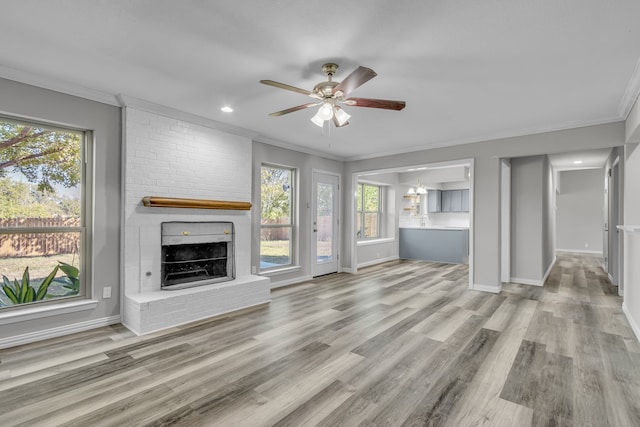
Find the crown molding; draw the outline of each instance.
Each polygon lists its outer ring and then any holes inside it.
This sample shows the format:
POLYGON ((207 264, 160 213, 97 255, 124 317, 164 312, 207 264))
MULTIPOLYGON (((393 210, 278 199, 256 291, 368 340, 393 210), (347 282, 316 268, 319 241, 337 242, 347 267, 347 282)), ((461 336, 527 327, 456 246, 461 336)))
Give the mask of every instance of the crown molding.
POLYGON ((628 83, 625 91, 623 95, 618 108, 618 112, 622 119, 626 119, 628 116, 640 93, 640 59, 639 59, 631 76, 628 83))
POLYGON ((131 108, 148 112, 175 119, 218 130, 252 139, 259 135, 255 132, 244 128, 221 122, 201 116, 148 101, 122 94, 118 94, 117 99, 121 107, 131 108))
POLYGON ((114 106, 120 106, 116 96, 108 93, 53 78, 43 76, 20 70, 15 69, 0 65, 0 77, 10 80, 54 91, 86 99, 114 106))
POLYGON ((402 154, 421 151, 467 144, 517 137, 532 135, 550 132, 574 129, 584 127, 619 122, 624 120, 616 116, 602 119, 587 121, 574 121, 552 126, 543 127, 525 128, 518 130, 511 130, 495 134, 482 136, 439 141, 433 143, 408 147, 396 150, 382 152, 366 155, 348 157, 344 158, 344 162, 349 162, 402 154))
POLYGON ((305 147, 286 142, 279 140, 266 137, 262 135, 259 135, 253 138, 254 141, 290 150, 308 154, 331 160, 343 162, 346 161, 344 157, 331 154, 310 148, 305 147))

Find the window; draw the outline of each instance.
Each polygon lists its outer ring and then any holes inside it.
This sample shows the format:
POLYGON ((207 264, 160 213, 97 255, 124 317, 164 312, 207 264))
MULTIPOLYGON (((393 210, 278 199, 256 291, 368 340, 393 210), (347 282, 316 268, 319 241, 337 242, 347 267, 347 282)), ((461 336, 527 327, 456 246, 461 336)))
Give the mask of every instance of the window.
POLYGON ((357 223, 356 230, 358 240, 374 239, 380 237, 380 229, 382 198, 382 187, 374 185, 359 183, 357 187, 357 223))
POLYGON ((293 265, 294 241, 294 191, 293 186, 295 173, 294 169, 264 164, 261 168, 261 233, 260 256, 260 270, 266 270, 280 268, 293 265))
POLYGON ((61 129, 34 123, 28 123, 0 117, 0 272, 2 279, 0 286, 0 310, 10 310, 64 299, 85 297, 87 229, 84 219, 90 217, 83 203, 86 199, 85 188, 90 188, 85 181, 85 153, 87 133, 69 129, 61 129))

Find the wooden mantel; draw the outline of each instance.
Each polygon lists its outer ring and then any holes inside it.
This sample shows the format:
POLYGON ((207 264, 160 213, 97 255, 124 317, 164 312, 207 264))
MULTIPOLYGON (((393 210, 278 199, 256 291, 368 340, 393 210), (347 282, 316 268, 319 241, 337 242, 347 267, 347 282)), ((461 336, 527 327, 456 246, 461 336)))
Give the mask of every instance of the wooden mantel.
POLYGON ((250 210, 252 205, 250 202, 224 201, 215 200, 197 199, 173 198, 150 196, 145 196, 142 200, 143 205, 146 207, 182 208, 201 209, 234 210, 250 210))

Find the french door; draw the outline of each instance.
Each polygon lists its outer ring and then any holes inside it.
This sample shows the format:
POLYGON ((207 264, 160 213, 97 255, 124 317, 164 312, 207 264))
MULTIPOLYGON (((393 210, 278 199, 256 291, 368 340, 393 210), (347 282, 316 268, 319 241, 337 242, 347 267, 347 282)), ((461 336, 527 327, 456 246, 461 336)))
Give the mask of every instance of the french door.
POLYGON ((312 269, 312 273, 314 277, 326 274, 337 272, 339 263, 338 249, 339 235, 339 175, 313 171, 313 208, 312 269))

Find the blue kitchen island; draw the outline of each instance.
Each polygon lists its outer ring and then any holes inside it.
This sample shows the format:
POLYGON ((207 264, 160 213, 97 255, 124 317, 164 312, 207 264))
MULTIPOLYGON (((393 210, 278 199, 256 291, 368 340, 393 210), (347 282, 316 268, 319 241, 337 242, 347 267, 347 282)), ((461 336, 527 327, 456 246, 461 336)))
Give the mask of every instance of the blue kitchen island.
POLYGON ((413 228, 399 228, 399 257, 402 259, 423 260, 448 263, 468 263, 469 249, 469 229, 460 227, 417 227, 413 228))

